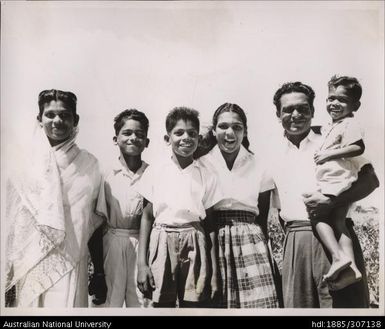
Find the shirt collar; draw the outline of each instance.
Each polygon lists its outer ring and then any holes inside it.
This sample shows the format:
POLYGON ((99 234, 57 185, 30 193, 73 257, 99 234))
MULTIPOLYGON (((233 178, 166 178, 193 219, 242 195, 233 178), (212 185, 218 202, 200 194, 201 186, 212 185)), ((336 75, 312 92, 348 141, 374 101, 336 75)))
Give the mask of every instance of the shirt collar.
MULTIPOLYGON (((317 141, 318 137, 317 137, 318 135, 314 133, 312 129, 310 129, 310 131, 306 137, 300 142, 299 149, 303 148, 306 145, 315 141, 317 141)), ((284 132, 284 136, 286 140, 286 146, 289 148, 293 148, 298 149, 287 137, 285 133, 284 132)))
POLYGON ((333 121, 329 122, 330 127, 331 126, 334 126, 344 121, 344 120, 354 118, 354 114, 352 113, 350 113, 350 114, 334 122, 333 121))
POLYGON ((148 166, 146 162, 142 160, 142 162, 141 166, 135 173, 130 170, 127 165, 123 158, 120 155, 117 160, 115 162, 113 170, 115 176, 116 175, 120 173, 132 179, 133 180, 141 176, 145 170, 148 166))
POLYGON ((183 171, 188 169, 190 168, 197 167, 199 166, 197 161, 194 159, 192 163, 188 166, 184 168, 181 168, 181 167, 177 159, 176 159, 174 154, 172 153, 168 159, 169 159, 169 163, 171 163, 176 166, 179 170, 183 171))
MULTIPOLYGON (((242 145, 241 144, 239 152, 234 162, 233 169, 239 167, 244 163, 246 159, 250 158, 253 155, 242 145)), ((211 153, 214 159, 224 167, 228 170, 227 165, 225 160, 220 150, 218 145, 214 145, 216 146, 212 149, 211 153)))

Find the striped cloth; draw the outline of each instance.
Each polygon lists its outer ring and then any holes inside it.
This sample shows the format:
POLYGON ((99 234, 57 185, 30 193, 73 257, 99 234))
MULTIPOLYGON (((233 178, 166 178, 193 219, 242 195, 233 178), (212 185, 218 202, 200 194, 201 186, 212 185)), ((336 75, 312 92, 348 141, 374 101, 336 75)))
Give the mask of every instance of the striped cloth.
POLYGON ((276 289, 270 261, 268 247, 263 233, 260 227, 255 222, 255 215, 251 212, 232 210, 214 212, 218 227, 219 266, 222 284, 222 307, 229 308, 274 308, 279 307, 276 289))

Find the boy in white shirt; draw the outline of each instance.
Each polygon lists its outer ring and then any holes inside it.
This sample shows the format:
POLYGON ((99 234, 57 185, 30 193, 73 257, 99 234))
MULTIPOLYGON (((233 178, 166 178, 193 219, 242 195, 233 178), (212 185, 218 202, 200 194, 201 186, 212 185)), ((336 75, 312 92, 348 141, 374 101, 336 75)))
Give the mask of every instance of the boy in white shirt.
POLYGON ((165 140, 172 148, 172 158, 163 164, 156 166, 152 166, 146 171, 138 184, 137 189, 147 202, 143 212, 139 242, 138 273, 138 286, 145 296, 151 296, 155 307, 176 307, 176 301, 180 307, 199 307, 210 298, 210 280, 212 297, 217 291, 217 267, 214 251, 214 234, 210 232, 211 244, 206 239, 206 233, 203 228, 202 221, 209 222, 210 218, 211 207, 220 200, 217 190, 215 176, 200 165, 199 161, 193 160, 193 155, 197 148, 199 137, 199 120, 197 111, 183 107, 172 109, 166 119, 166 131, 165 140))
POLYGON ((145 300, 136 285, 138 240, 141 216, 143 211, 143 197, 136 192, 135 186, 149 165, 141 159, 141 154, 150 142, 147 136, 149 121, 145 114, 135 109, 121 111, 114 119, 115 136, 113 138, 114 144, 118 146, 120 154, 113 167, 104 177, 100 190, 96 210, 98 214, 105 218, 103 242, 104 271, 107 285, 107 297, 104 307, 111 307, 133 307, 148 306, 148 300, 145 300))

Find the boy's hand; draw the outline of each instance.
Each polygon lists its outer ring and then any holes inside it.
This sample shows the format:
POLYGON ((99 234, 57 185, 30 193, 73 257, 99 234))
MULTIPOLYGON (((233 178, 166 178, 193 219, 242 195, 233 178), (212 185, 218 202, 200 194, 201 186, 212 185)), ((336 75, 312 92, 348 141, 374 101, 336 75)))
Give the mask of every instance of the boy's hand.
POLYGON ((145 265, 146 266, 139 266, 138 269, 137 281, 137 285, 139 289, 143 294, 145 298, 149 298, 151 299, 152 292, 155 288, 155 284, 153 276, 149 266, 145 265))
POLYGON ((326 151, 319 151, 314 154, 314 160, 317 165, 322 164, 330 160, 329 159, 330 154, 326 151))
POLYGON ((218 276, 215 274, 213 274, 211 278, 211 300, 216 301, 219 299, 220 291, 219 286, 218 282, 219 284, 218 276))
POLYGON ((100 305, 104 303, 105 303, 107 294, 107 287, 104 274, 97 273, 92 275, 90 281, 88 288, 89 292, 89 295, 94 295, 94 299, 91 301, 96 305, 100 305))

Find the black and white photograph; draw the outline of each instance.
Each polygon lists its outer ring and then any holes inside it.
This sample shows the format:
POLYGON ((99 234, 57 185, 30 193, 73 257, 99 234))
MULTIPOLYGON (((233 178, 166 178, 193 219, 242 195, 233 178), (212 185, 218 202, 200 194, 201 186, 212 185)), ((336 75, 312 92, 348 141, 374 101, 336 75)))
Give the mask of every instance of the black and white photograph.
POLYGON ((176 316, 384 316, 384 1, 1 1, 1 293, 0 316, 176 316))

